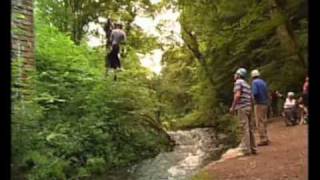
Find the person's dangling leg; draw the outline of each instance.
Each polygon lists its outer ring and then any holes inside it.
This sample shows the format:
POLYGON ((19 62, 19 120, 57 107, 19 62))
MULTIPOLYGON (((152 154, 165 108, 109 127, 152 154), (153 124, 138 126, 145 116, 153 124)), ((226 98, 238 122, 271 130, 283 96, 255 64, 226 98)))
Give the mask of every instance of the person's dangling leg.
POLYGON ((120 49, 118 45, 115 45, 114 50, 115 48, 114 54, 115 52, 115 65, 114 63, 115 67, 114 81, 117 81, 117 74, 116 74, 118 70, 120 70, 121 67, 120 62, 119 55, 119 51, 120 49))
POLYGON ((113 45, 112 48, 111 52, 110 53, 109 64, 110 68, 116 69, 118 65, 118 59, 117 55, 118 51, 117 45, 113 45))
POLYGON ((115 62, 114 63, 115 69, 120 68, 121 68, 120 59, 119 57, 120 49, 119 45, 114 45, 114 54, 115 62))
POLYGON ((115 72, 116 74, 116 70, 118 66, 117 48, 117 45, 113 45, 111 51, 109 55, 109 63, 110 73, 113 73, 114 77, 114 81, 116 81, 117 78, 115 72))

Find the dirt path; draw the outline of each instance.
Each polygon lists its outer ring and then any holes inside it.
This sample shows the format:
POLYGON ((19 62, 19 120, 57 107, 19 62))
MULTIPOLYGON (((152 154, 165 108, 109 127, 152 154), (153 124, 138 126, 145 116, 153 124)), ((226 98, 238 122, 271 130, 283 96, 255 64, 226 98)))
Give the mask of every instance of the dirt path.
POLYGON ((271 143, 269 146, 258 147, 258 155, 251 156, 239 157, 215 164, 213 163, 205 167, 201 173, 193 179, 210 180, 308 180, 308 125, 301 125, 290 127, 286 127, 280 118, 269 124, 268 128, 268 132, 271 143))

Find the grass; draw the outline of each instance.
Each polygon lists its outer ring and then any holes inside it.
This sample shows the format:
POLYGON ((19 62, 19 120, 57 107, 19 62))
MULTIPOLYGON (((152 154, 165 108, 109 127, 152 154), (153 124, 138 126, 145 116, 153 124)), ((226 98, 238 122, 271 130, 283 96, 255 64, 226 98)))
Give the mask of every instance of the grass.
POLYGON ((191 180, 215 180, 214 176, 213 174, 209 174, 209 172, 205 170, 203 170, 199 172, 191 178, 193 179, 191 180))

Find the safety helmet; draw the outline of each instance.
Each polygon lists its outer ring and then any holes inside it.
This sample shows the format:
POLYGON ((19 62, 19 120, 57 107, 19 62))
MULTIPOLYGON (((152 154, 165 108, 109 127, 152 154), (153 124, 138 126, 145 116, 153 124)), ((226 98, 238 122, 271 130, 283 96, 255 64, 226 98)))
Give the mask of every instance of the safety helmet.
POLYGON ((115 26, 122 27, 123 25, 121 21, 116 21, 114 24, 115 26))
POLYGON ((288 92, 288 97, 289 97, 292 96, 290 97, 294 96, 294 92, 288 92))
POLYGON ((245 77, 247 73, 247 70, 244 68, 239 68, 236 72, 235 74, 237 74, 241 76, 241 77, 245 77))
POLYGON ((251 72, 251 77, 256 77, 260 76, 260 72, 256 69, 252 71, 251 72))

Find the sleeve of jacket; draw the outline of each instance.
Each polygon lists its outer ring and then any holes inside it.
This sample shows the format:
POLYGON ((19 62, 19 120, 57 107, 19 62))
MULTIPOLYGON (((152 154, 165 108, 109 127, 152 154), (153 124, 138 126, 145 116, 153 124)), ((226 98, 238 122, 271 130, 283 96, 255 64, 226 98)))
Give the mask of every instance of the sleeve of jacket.
POLYGON ((253 98, 256 99, 258 95, 258 86, 256 82, 254 80, 252 83, 252 90, 253 98))

